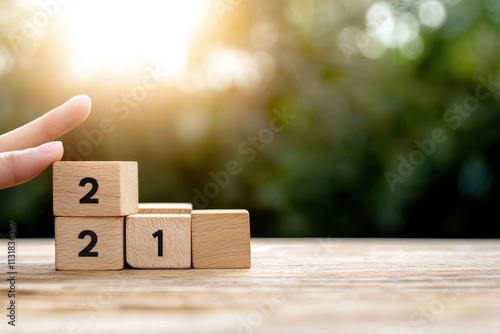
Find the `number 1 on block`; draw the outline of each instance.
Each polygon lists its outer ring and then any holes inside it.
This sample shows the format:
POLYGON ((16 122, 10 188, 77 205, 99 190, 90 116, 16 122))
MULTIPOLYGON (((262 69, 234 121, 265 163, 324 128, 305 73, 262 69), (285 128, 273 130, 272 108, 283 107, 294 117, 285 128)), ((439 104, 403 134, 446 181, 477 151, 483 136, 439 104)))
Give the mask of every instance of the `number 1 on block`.
POLYGON ((159 230, 152 234, 154 238, 158 238, 158 257, 163 257, 163 230, 159 230))
POLYGON ((126 245, 125 249, 126 253, 126 260, 129 265, 134 268, 169 268, 174 269, 191 268, 191 215, 187 214, 136 214, 127 216, 125 225, 126 245))

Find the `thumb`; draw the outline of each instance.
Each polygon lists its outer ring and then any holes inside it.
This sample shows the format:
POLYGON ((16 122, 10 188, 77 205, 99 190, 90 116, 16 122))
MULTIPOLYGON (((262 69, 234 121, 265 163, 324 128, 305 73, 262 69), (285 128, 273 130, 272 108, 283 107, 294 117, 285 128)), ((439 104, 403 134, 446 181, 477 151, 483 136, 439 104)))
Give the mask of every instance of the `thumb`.
POLYGON ((0 153, 0 189, 6 188, 20 184, 30 180, 37 176, 51 164, 56 161, 58 161, 62 158, 64 151, 62 142, 50 142, 37 147, 24 150, 0 153))

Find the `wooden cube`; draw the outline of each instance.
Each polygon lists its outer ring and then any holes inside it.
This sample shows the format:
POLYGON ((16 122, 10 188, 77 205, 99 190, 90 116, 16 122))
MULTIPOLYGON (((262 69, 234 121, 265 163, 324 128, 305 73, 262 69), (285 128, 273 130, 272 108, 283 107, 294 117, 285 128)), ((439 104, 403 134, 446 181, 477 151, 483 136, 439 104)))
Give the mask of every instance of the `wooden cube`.
POLYGON ((126 261, 132 268, 191 268, 191 216, 187 214, 137 214, 126 217, 126 261))
POLYGON ((124 265, 124 217, 56 217, 55 224, 56 270, 116 270, 123 269, 124 265))
POLYGON ((250 268, 251 264, 250 243, 250 233, 249 214, 247 210, 192 210, 192 262, 194 268, 205 269, 227 269, 250 268))
POLYGON ((137 162, 55 162, 53 166, 53 207, 55 216, 124 216, 138 212, 138 167, 137 162))
POLYGON ((139 203, 138 214, 191 214, 193 207, 191 203, 139 203))

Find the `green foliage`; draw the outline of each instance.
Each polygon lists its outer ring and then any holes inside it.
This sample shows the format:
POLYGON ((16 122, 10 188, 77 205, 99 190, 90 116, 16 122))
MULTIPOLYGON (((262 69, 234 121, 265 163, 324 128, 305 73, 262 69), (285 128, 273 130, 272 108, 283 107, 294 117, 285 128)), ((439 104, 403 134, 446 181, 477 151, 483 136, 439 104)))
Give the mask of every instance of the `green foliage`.
MULTIPOLYGON (((87 132, 98 128, 103 117, 111 119, 116 128, 87 154, 79 154, 86 160, 136 160, 140 164, 140 201, 194 202, 194 188, 205 194, 209 208, 249 208, 251 215, 253 236, 460 237, 500 237, 496 205, 499 201, 500 139, 500 87, 494 87, 491 96, 480 101, 477 109, 451 121, 446 119, 446 112, 475 94, 482 80, 500 81, 500 9, 490 1, 458 1, 456 5, 446 4, 447 21, 437 30, 421 26, 418 32, 425 49, 416 57, 409 59, 398 49, 388 48, 382 56, 372 59, 364 56, 365 49, 355 40, 344 40, 344 48, 339 37, 344 28, 351 27, 367 34, 365 18, 370 1, 270 1, 242 2, 220 19, 214 12, 207 13, 200 36, 193 46, 187 82, 204 66, 204 59, 218 44, 272 60, 272 68, 263 72, 265 77, 257 88, 234 85, 220 90, 207 88, 186 90, 172 82, 166 82, 148 94, 147 98, 126 113, 116 112, 113 103, 140 83, 146 73, 147 63, 135 75, 102 73, 86 81, 72 80, 66 64, 62 34, 55 26, 15 51, 7 33, 21 29, 12 22, 0 32, 0 41, 12 56, 13 66, 0 80, 0 130, 5 132, 32 119, 77 93, 89 94, 93 100, 93 114, 81 127, 63 138, 66 146, 76 150, 87 132), (447 137, 403 181, 390 185, 387 181, 387 171, 399 175, 400 157, 408 161, 415 150, 421 150, 415 142, 431 138, 434 129, 443 129, 447 137), (276 112, 286 110, 295 116, 282 131, 273 132, 272 140, 254 147, 255 155, 241 149, 251 147, 252 138, 268 127, 276 112), (212 199, 204 190, 213 179, 212 175, 224 171, 231 160, 237 160, 242 169, 212 199), (256 41, 252 33, 261 22, 270 22, 272 29, 265 35, 276 42, 256 41)), ((0 192, 1 221, 12 219, 21 223, 25 236, 51 236, 53 232, 51 212, 51 181, 49 171, 28 184, 0 192)), ((401 10, 418 17, 417 1, 401 10)), ((12 5, 8 15, 19 15, 19 9, 12 5)))

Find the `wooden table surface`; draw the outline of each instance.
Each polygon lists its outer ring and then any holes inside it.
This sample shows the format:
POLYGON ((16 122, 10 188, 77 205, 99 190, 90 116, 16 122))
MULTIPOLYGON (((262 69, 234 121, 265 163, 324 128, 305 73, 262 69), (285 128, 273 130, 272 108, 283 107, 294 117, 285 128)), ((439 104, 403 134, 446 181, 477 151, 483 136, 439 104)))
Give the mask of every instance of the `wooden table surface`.
POLYGON ((274 333, 500 333, 500 240, 304 239, 252 239, 252 268, 248 270, 128 270, 101 272, 63 272, 54 270, 54 241, 18 239, 16 289, 17 327, 7 326, 7 291, 6 240, 0 241, 0 310, 0 333, 274 333))

